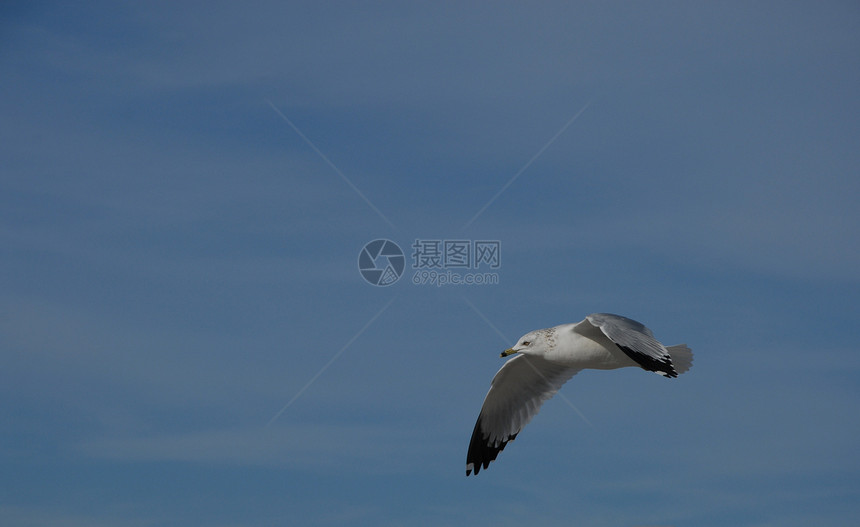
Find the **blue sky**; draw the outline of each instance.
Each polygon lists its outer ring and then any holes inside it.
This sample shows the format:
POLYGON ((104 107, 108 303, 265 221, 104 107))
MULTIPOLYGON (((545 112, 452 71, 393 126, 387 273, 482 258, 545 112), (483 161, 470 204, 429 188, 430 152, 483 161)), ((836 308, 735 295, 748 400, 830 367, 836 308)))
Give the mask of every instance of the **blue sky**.
POLYGON ((13 526, 544 525, 853 526, 860 512, 860 363, 856 343, 860 337, 860 98, 860 8, 852 3, 432 3, 90 3, 82 5, 4 3, 0 25, 0 407, 0 524, 13 526), (688 343, 696 354, 692 371, 672 381, 634 369, 580 373, 562 391, 584 417, 555 397, 485 473, 464 477, 466 445, 501 351, 531 329, 573 322, 599 310, 624 314, 647 324, 665 344, 688 343), (499 240, 501 258, 497 285, 413 285, 411 245, 416 240, 499 240), (357 272, 360 248, 379 237, 397 242, 408 256, 405 276, 389 287, 372 287, 357 272))

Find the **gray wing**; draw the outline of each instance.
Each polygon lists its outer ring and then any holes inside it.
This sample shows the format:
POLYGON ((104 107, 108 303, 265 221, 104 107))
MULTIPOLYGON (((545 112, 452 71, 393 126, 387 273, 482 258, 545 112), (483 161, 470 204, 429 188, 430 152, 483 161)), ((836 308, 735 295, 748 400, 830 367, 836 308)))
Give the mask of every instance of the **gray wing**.
POLYGON ((484 401, 471 438, 467 454, 466 476, 473 471, 477 475, 482 468, 486 469, 489 464, 538 412, 542 404, 556 393, 561 386, 580 370, 567 368, 534 356, 519 355, 506 362, 496 374, 492 381, 491 387, 484 401))
POLYGON ((627 355, 644 369, 669 377, 677 377, 678 373, 674 366, 669 352, 664 345, 655 339, 651 331, 641 323, 622 316, 605 313, 596 313, 587 316, 586 320, 594 326, 598 328, 627 355))

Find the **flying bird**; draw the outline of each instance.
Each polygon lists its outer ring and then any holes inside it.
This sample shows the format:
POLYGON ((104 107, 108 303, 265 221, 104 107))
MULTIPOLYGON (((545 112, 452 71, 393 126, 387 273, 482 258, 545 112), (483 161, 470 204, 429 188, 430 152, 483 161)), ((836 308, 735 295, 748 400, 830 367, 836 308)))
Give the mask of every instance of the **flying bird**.
POLYGON ((517 354, 503 365, 493 378, 490 389, 485 398, 471 437, 466 460, 466 476, 486 468, 539 411, 541 405, 555 394, 566 381, 583 369, 600 369, 607 370, 636 366, 672 379, 692 367, 692 351, 684 344, 666 347, 655 339, 651 331, 641 323, 622 316, 605 313, 595 313, 588 316, 581 322, 532 331, 521 337, 513 347, 501 353, 502 358, 517 354))

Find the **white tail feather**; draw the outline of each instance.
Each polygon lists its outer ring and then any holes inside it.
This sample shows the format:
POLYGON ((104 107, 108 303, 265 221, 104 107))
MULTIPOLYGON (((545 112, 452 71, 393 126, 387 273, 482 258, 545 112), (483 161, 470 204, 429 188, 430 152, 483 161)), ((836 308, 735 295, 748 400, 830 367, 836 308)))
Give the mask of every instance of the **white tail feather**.
POLYGON ((677 373, 681 374, 687 371, 692 367, 693 355, 689 347, 685 344, 678 345, 672 346, 666 348, 670 355, 672 363, 677 373))

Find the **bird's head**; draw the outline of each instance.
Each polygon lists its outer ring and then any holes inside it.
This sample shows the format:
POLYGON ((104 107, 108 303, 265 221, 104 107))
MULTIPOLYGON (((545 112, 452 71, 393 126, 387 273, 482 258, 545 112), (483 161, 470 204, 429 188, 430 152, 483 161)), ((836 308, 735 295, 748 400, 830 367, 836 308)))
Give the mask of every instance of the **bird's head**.
POLYGON ((530 332, 522 336, 513 347, 506 350, 501 353, 502 358, 517 353, 521 353, 531 355, 543 355, 553 347, 555 342, 553 328, 548 329, 543 329, 530 332))

